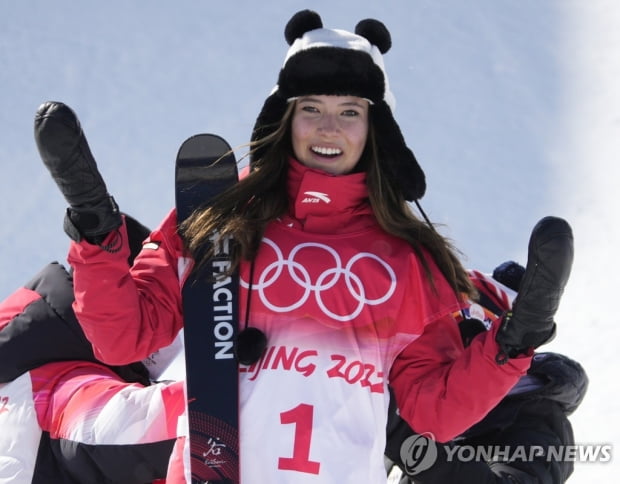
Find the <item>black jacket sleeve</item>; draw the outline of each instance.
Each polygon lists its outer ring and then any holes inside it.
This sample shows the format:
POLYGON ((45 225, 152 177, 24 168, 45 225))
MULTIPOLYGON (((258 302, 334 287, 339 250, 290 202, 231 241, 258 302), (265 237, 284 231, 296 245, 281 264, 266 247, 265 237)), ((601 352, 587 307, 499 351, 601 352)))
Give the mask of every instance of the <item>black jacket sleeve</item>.
MULTIPOLYGON (((0 303, 0 315, 4 315, 10 320, 0 321, 0 383, 11 381, 27 371, 47 363, 56 361, 79 360, 100 363, 95 357, 91 345, 85 336, 72 309, 74 299, 72 277, 59 262, 52 262, 46 266, 26 284, 0 303)), ((121 367, 110 367, 126 381, 148 384, 148 373, 141 362, 121 367)))
POLYGON ((534 384, 522 391, 514 392, 505 397, 484 419, 447 446, 428 440, 416 440, 417 434, 398 416, 395 407, 391 408, 387 430, 386 457, 400 467, 405 474, 401 483, 430 484, 466 483, 471 484, 564 484, 573 471, 573 461, 557 458, 549 458, 551 450, 574 444, 574 436, 568 416, 577 408, 587 391, 588 379, 584 370, 578 363, 565 356, 553 353, 539 353, 533 360, 528 376, 534 384), (470 458, 473 450, 485 449, 485 456, 492 455, 490 459, 470 458), (457 446, 469 448, 467 453, 458 453, 457 446))

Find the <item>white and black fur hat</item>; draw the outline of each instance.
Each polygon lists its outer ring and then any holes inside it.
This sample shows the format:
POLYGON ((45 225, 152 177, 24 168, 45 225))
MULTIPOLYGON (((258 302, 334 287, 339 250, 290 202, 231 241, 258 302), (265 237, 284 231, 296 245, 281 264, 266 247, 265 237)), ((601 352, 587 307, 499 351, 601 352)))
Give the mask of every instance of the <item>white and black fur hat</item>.
MULTIPOLYGON (((395 102, 384 67, 383 56, 391 47, 391 36, 384 24, 374 19, 365 19, 358 23, 353 33, 344 30, 324 29, 319 14, 310 10, 301 10, 290 19, 285 28, 285 39, 290 46, 279 74, 277 85, 266 100, 254 126, 252 141, 261 139, 274 131, 285 112, 289 101, 297 97, 307 95, 352 95, 367 99, 370 103, 370 114, 376 134, 379 158, 386 168, 386 173, 400 189, 405 199, 411 201, 423 197, 426 187, 425 176, 412 151, 407 147, 399 127, 393 116, 395 102)), ((268 146, 255 150, 249 163, 260 158, 268 146)))

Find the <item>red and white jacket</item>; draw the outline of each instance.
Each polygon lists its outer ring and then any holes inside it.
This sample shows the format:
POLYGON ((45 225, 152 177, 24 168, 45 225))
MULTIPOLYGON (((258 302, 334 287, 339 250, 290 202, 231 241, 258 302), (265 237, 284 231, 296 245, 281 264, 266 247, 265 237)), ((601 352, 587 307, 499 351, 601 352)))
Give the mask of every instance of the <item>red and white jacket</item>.
MULTIPOLYGON (((291 213, 268 226, 254 266, 254 278, 251 282, 249 262, 241 266, 240 321, 245 321, 246 298, 251 297, 250 325, 262 329, 268 338, 268 348, 260 362, 240 369, 241 482, 295 483, 354 482, 385 482, 383 457, 388 400, 387 383, 394 389, 401 415, 417 432, 431 432, 438 441, 448 441, 485 416, 529 368, 530 357, 513 359, 501 367, 496 361, 495 327, 478 337, 464 349, 455 315, 467 309, 465 304, 456 296, 432 261, 428 259, 435 286, 430 285, 420 260, 406 242, 389 235, 379 227, 368 204, 364 173, 335 177, 305 167, 291 159, 288 183, 291 213)), ((145 358, 156 350, 171 343, 184 325, 180 290, 191 267, 176 231, 176 216, 173 210, 153 233, 128 271, 126 250, 111 254, 85 242, 72 243, 68 259, 74 270, 75 312, 99 359, 115 366, 145 358)))
POLYGON ((71 277, 59 263, 52 263, 45 266, 33 279, 0 302, 0 484, 37 484, 60 482, 67 484, 124 482, 129 483, 161 482, 167 473, 169 456, 176 442, 178 418, 185 411, 183 381, 150 384, 146 368, 140 363, 119 367, 108 367, 97 361, 72 312, 73 290, 71 277))

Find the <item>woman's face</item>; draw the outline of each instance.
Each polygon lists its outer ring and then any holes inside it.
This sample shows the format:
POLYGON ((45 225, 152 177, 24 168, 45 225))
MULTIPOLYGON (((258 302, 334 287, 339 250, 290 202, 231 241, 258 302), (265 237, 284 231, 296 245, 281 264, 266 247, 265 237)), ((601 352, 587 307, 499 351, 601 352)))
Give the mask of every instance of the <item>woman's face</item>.
POLYGON ((351 96, 314 95, 297 98, 292 121, 292 144, 295 156, 299 162, 309 167, 321 170, 334 175, 343 175, 351 172, 359 161, 366 143, 368 132, 368 101, 362 98, 351 96))

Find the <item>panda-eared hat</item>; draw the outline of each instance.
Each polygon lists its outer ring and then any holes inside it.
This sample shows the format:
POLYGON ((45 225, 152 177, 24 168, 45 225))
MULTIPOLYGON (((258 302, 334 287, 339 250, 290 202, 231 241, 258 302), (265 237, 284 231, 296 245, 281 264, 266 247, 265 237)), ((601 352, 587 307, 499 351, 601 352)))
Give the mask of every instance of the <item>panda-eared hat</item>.
MULTIPOLYGON (((285 39, 290 46, 279 75, 277 84, 265 102, 254 126, 252 141, 256 141, 272 133, 284 115, 289 101, 300 96, 311 95, 351 95, 369 100, 372 121, 375 131, 379 158, 388 175, 400 190, 406 200, 417 200, 423 196, 426 187, 424 174, 413 153, 407 146, 393 115, 395 100, 389 86, 382 55, 391 48, 391 36, 384 24, 374 19, 366 19, 358 22, 354 33, 342 30, 324 29, 320 16, 312 10, 301 10, 290 19, 285 28, 285 39)), ((263 146, 252 153, 250 163, 262 156, 269 146, 263 146)))

